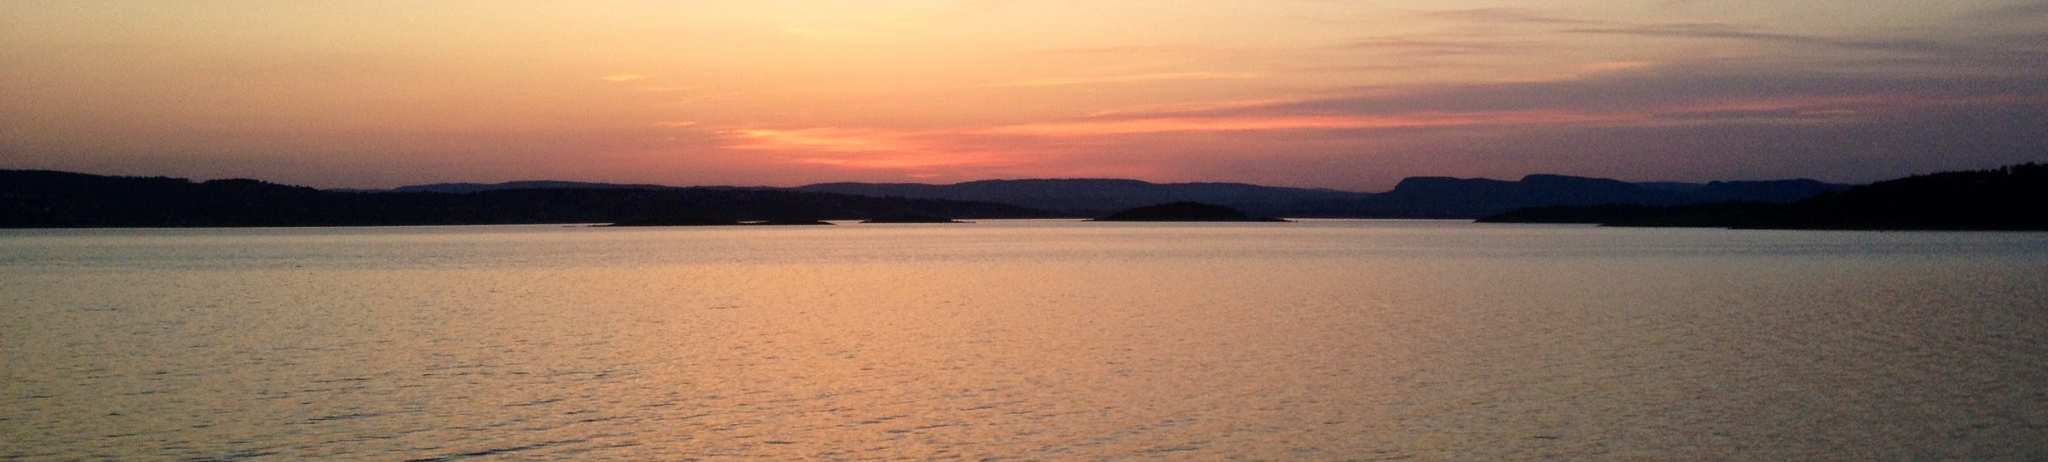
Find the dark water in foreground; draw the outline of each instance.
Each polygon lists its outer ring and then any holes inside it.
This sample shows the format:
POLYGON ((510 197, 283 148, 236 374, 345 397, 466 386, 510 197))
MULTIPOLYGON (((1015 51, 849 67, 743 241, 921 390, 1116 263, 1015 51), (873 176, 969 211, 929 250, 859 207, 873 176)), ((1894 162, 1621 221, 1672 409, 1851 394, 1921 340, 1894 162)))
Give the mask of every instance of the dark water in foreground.
POLYGON ((0 232, 0 459, 143 458, 683 458, 1636 459, 2048 458, 2048 234, 1641 230, 1441 223, 1340 221, 1285 224, 1134 225, 1058 222, 763 228, 630 229, 515 227, 0 232))

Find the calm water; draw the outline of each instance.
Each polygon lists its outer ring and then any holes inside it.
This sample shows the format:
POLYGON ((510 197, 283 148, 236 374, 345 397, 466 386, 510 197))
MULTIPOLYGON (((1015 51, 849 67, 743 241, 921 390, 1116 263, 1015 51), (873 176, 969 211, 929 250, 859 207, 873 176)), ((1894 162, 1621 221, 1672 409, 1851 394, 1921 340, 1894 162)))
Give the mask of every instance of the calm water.
POLYGON ((945 225, 854 225, 796 228, 607 229, 551 226, 430 228, 0 231, 0 458, 522 458, 1403 459, 1755 459, 2048 458, 2048 234, 1787 232, 1671 230, 1354 221, 1229 225, 1134 225, 1032 221, 945 225))

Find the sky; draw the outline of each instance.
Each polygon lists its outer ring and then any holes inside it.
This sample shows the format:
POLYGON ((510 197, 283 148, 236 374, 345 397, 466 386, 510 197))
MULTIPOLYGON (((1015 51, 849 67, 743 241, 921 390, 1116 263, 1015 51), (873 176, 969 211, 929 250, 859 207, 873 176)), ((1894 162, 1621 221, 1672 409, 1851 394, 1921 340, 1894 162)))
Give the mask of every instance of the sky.
POLYGON ((1793 178, 1862 182, 1937 171, 1988 167, 2048 159, 2048 0, 1534 0, 1514 1, 1166 0, 1080 1, 920 0, 550 1, 0 0, 0 166, 126 175, 253 178, 323 187, 381 187, 432 182, 552 179, 696 185, 794 185, 826 181, 952 182, 994 178, 1117 177, 1162 181, 1222 181, 1379 191, 1408 176, 1517 177, 1533 172, 1676 181, 1793 178))

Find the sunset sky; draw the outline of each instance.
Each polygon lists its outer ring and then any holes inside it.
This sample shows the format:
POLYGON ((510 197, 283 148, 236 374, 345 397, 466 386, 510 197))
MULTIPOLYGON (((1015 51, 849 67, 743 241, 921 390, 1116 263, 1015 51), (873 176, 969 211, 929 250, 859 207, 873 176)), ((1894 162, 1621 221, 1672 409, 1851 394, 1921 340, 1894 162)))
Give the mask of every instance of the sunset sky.
POLYGON ((2048 159, 2048 2, 1973 0, 1340 1, 1336 0, 954 1, 164 1, 0 0, 0 168, 43 168, 111 174, 254 178, 326 187, 382 187, 423 182, 558 179, 675 184, 791 185, 827 181, 945 182, 1020 177, 1126 177, 1160 181, 1236 181, 1374 191, 1415 175, 1514 177, 1539 172, 1654 180, 1813 178, 1847 182, 2048 159))

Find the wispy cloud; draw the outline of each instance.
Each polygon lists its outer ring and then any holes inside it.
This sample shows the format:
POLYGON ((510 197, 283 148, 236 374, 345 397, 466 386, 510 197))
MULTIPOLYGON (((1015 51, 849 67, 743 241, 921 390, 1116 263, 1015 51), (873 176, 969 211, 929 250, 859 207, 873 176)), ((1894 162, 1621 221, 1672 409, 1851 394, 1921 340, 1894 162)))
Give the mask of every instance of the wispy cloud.
POLYGON ((1264 98, 1260 99, 1185 103, 1157 105, 1096 111, 1088 114, 1087 118, 1112 118, 1128 115, 1143 116, 1153 114, 1169 114, 1194 113, 1265 106, 1301 100, 1305 98, 1264 98))
MULTIPOLYGON (((2048 47, 2039 46, 2040 33, 2011 33, 1949 36, 1940 38, 1908 37, 1842 37, 1785 33, 1748 28, 1722 23, 1667 23, 1659 24, 1565 29, 1565 33, 1627 36, 1653 38, 1743 41, 1762 44, 1877 53, 1899 58, 1892 63, 1914 65, 1927 72, 1950 73, 1968 69, 2004 72, 2022 72, 2048 65, 2048 47)), ((1846 64, 1857 62, 1854 58, 1838 53, 1833 58, 1811 58, 1802 64, 1808 73, 1844 69, 1846 64)), ((1790 58, 1774 52, 1780 58, 1790 58)))
POLYGON ((1218 175, 1249 180, 1247 170, 1285 172, 1268 180, 1339 184, 1394 167, 1396 174, 1522 174, 1531 171, 1560 171, 1557 165, 1580 165, 1569 173, 1664 179, 1681 170, 1717 178, 1768 176, 1821 162, 1847 179, 1883 177, 1937 163, 1924 153, 1954 143, 1954 155, 1991 163, 2038 156, 2038 138, 2026 138, 2048 119, 2048 78, 2034 76, 1940 77, 1808 72, 1795 69, 1618 61, 1601 65, 1605 72, 1553 81, 1379 86, 1332 95, 1141 106, 1061 119, 933 128, 780 126, 712 131, 725 149, 769 162, 832 169, 845 175, 964 179, 1012 175, 1038 176, 1088 173, 1130 175, 1218 175), (1963 135, 1954 131, 1957 116, 1982 122, 1963 135), (1627 162, 1578 163, 1587 156, 1605 156, 1627 162))
POLYGON ((650 76, 639 74, 622 73, 606 75, 598 79, 608 82, 617 83, 623 83, 640 81, 650 79, 650 76))
POLYGON ((991 88, 1023 88, 1132 83, 1169 81, 1203 81, 1226 80, 1246 80, 1263 78, 1263 74, 1244 72, 1173 72, 1080 77, 1073 77, 1034 79, 992 83, 983 86, 991 88))
POLYGON ((2048 104, 2048 79, 2030 78, 1944 79, 1715 71, 1685 66, 1656 67, 1642 62, 1600 63, 1605 72, 1585 77, 1553 81, 1365 88, 1344 96, 1214 102, 1100 111, 1073 119, 929 130, 816 128, 735 130, 734 148, 841 153, 920 153, 935 159, 948 150, 961 150, 959 139, 975 137, 1079 138, 1190 132, 1214 133, 1391 130, 1474 127, 1605 127, 1686 124, 1801 124, 1858 119, 1934 108, 2048 104))
POLYGON ((673 93, 698 91, 699 89, 695 87, 685 86, 661 85, 649 85, 637 87, 636 90, 648 93, 673 93))
POLYGON ((1417 13, 1418 16, 1428 19, 1446 20, 1468 22, 1508 23, 1544 25, 1574 25, 1597 24, 1597 21, 1568 18, 1550 15, 1534 9, 1509 7, 1496 7, 1492 8, 1481 8, 1446 10, 1436 10, 1417 13))
POLYGON ((1165 54, 1179 53, 1207 48, 1180 46, 1150 45, 1118 45, 1114 46, 1054 48, 1038 50, 1034 53, 1046 55, 1068 55, 1089 56, 1112 55, 1165 54))
POLYGON ((1777 101, 1800 101, 1811 110, 1853 105, 1872 110, 1952 103, 2038 102, 2048 98, 2048 79, 2037 77, 1990 77, 1968 78, 1888 77, 1851 74, 1814 74, 1786 71, 1724 70, 1684 65, 1648 67, 1630 65, 1630 69, 1565 80, 1487 84, 1430 85, 1363 89, 1355 95, 1176 112, 1118 113, 1112 116, 1125 118, 1367 115, 1376 116, 1424 112, 1446 113, 1563 110, 1591 113, 1629 112, 1651 114, 1661 111, 1694 111, 1734 102, 1777 101))
POLYGON ((723 131, 728 149, 757 152, 778 157, 787 162, 851 169, 912 171, 937 168, 998 167, 1017 163, 1019 151, 982 148, 965 143, 959 137, 945 131, 902 130, 875 128, 804 127, 800 128, 748 128, 723 131))
POLYGON ((1193 132, 1252 132, 1326 130, 1403 129, 1461 127, 1488 125, 1536 125, 1618 123, 1641 120, 1636 115, 1618 113, 1604 114, 1564 111, 1505 111, 1501 112, 1465 112, 1457 113, 1427 112, 1381 115, 1305 115, 1206 117, 1163 117, 1085 120, 1011 125, 995 127, 974 131, 979 134, 1022 135, 1056 137, 1080 137, 1193 132))
POLYGON ((817 128, 783 129, 739 129, 726 132, 738 141, 727 146, 735 149, 750 150, 780 150, 797 149, 811 151, 844 152, 881 152, 910 150, 905 134, 886 131, 823 127, 817 128))
POLYGON ((1396 54, 1430 56, 1523 53, 1540 45, 1534 42, 1522 41, 1428 38, 1408 36, 1387 36, 1362 39, 1342 44, 1335 47, 1340 49, 1369 51, 1396 54))

